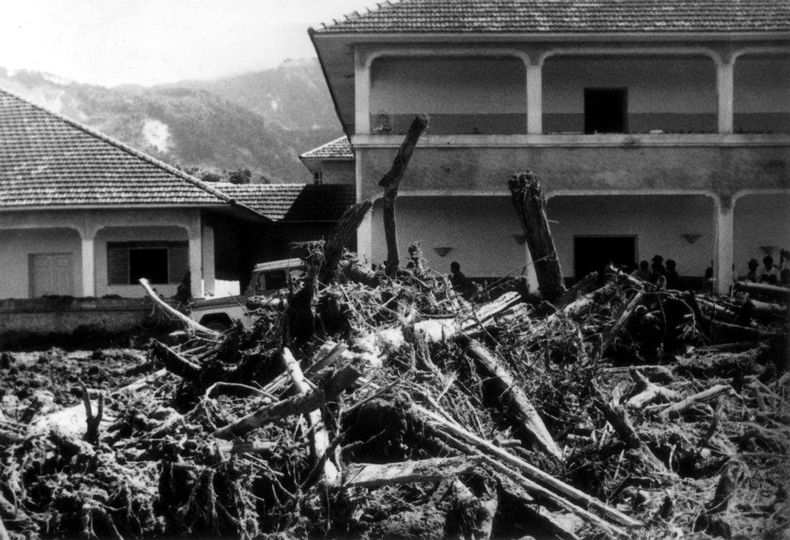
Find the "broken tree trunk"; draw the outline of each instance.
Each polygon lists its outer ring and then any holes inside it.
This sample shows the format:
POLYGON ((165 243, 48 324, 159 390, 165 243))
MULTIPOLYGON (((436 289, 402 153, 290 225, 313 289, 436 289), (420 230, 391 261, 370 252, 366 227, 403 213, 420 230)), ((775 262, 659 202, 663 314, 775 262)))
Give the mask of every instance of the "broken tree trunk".
POLYGON ((593 401, 595 405, 613 428, 625 445, 629 448, 637 451, 642 454, 655 470, 663 473, 668 471, 664 465, 646 445, 644 445, 634 428, 624 408, 614 401, 607 401, 601 391, 593 383, 592 387, 593 401))
MULTIPOLYGON (((308 423, 312 430, 312 445, 314 458, 317 463, 323 463, 323 476, 327 485, 337 485, 340 474, 334 464, 329 459, 325 459, 325 455, 329 446, 329 438, 325 427, 320 409, 315 409, 306 414, 308 423)), ((282 358, 287 371, 300 395, 306 395, 310 390, 302 371, 290 350, 286 347, 282 352, 282 358)))
POLYGON ((398 269, 399 261, 397 242, 395 210, 395 202, 400 184, 415 147, 421 135, 428 125, 429 121, 426 115, 418 115, 412 122, 406 136, 403 141, 389 171, 385 174, 379 182, 379 186, 384 187, 383 204, 383 215, 385 235, 387 247, 387 258, 385 270, 387 275, 394 276, 398 269))
POLYGON ((735 283, 735 290, 758 294, 778 300, 786 303, 790 303, 790 288, 764 283, 756 283, 740 281, 735 283))
POLYGON ((343 486, 348 487, 379 487, 387 485, 422 482, 437 482, 469 472, 478 464, 474 458, 464 457, 451 457, 449 458, 435 458, 382 464, 362 463, 349 464, 344 470, 344 479, 343 486))
POLYGON ((213 436, 217 438, 230 439, 236 436, 241 436, 261 426, 294 414, 306 414, 324 405, 337 399, 340 394, 364 374, 365 368, 352 361, 338 370, 322 387, 311 390, 306 394, 295 396, 261 408, 250 414, 214 432, 213 436))
POLYGON ((158 341, 154 340, 151 346, 152 352, 155 359, 163 364, 167 370, 186 379, 197 380, 202 372, 202 368, 171 348, 158 341))
POLYGON ((104 394, 100 392, 97 405, 97 413, 93 415, 89 394, 87 389, 83 383, 81 386, 82 398, 86 414, 86 422, 87 428, 84 436, 84 440, 94 445, 99 444, 99 426, 103 417, 104 405, 104 394))
POLYGON ((217 338, 222 337, 220 333, 203 326, 177 310, 162 300, 158 295, 151 287, 147 279, 142 278, 138 281, 142 286, 150 298, 162 309, 167 313, 184 323, 189 330, 195 331, 211 338, 217 338))
POLYGON ((642 523, 593 497, 557 479, 520 458, 498 447, 470 432, 461 426, 418 404, 413 404, 412 407, 417 414, 422 417, 439 430, 445 430, 450 434, 475 447, 477 450, 496 457, 499 462, 517 470, 528 479, 547 491, 554 493, 575 502, 581 506, 596 511, 610 520, 625 527, 642 527, 642 523))
POLYGON ((500 394, 507 396, 507 402, 517 420, 516 427, 526 431, 538 445, 558 460, 563 461, 563 454, 546 428, 543 421, 538 412, 509 372, 491 352, 475 340, 470 340, 467 346, 467 351, 491 378, 490 380, 500 394))
POLYGON ((585 276, 585 277, 563 293, 555 303, 555 309, 560 310, 579 299, 583 295, 587 293, 590 289, 598 281, 598 272, 594 271, 585 276))
POLYGON ((694 403, 706 401, 725 393, 733 393, 734 389, 729 385, 716 385, 706 390, 693 395, 661 411, 659 415, 661 419, 667 419, 673 415, 679 415, 684 411, 691 407, 694 403))
POLYGON ((546 215, 545 208, 545 200, 541 192, 537 176, 531 170, 513 176, 509 182, 512 200, 527 240, 533 263, 536 273, 540 291, 544 299, 550 302, 555 301, 566 291, 558 258, 546 215))
POLYGON ((324 256, 322 265, 319 275, 319 281, 325 284, 332 282, 336 279, 338 272, 338 266, 343 252, 343 248, 348 245, 365 216, 372 206, 371 201, 364 201, 349 208, 343 215, 329 238, 324 245, 324 256))
POLYGON ((656 400, 661 399, 665 401, 678 401, 682 396, 676 391, 659 386, 653 383, 637 369, 632 367, 629 372, 631 377, 637 385, 639 392, 627 400, 626 405, 633 408, 640 409, 656 400))

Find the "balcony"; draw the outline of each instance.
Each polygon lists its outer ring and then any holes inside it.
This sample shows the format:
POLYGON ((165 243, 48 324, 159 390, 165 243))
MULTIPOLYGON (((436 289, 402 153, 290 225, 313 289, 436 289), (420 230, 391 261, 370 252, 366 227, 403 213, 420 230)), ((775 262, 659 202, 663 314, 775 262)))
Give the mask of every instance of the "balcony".
MULTIPOLYGON (((783 189, 790 187, 790 134, 554 134, 550 135, 424 135, 406 173, 400 192, 417 194, 498 193, 506 191, 505 181, 517 170, 532 169, 540 175, 547 192, 639 193, 644 191, 661 192, 710 192, 732 194, 742 190, 783 189)), ((387 171, 402 140, 401 135, 356 135, 352 139, 357 155, 361 197, 374 197, 380 192, 376 182, 387 171)))

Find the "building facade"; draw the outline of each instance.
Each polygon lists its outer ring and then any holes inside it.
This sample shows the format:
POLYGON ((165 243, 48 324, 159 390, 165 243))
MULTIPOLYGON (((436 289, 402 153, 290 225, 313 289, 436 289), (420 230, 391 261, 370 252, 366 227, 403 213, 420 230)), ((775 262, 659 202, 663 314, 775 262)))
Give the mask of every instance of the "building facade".
POLYGON ((191 292, 195 297, 213 293, 217 273, 223 271, 223 261, 215 259, 215 233, 224 234, 224 223, 264 223, 267 218, 215 188, 82 125, 37 106, 13 94, 0 89, 0 299, 51 296, 96 297, 108 296, 137 297, 145 295, 137 279, 147 277, 162 295, 173 296, 189 271, 191 292))
POLYGON ((712 263, 718 289, 723 293, 751 259, 777 253, 790 243, 790 5, 780 0, 739 1, 631 0, 510 0, 401 0, 310 31, 341 121, 354 150, 358 198, 378 201, 358 233, 358 251, 375 263, 386 258, 378 181, 388 169, 412 117, 424 112, 432 121, 413 156, 398 195, 398 236, 403 245, 419 240, 432 267, 445 272, 451 260, 458 260, 468 276, 498 276, 522 272, 531 265, 506 186, 512 173, 530 168, 542 179, 552 230, 565 276, 577 279, 606 259, 625 265, 659 255, 676 261, 681 275, 701 276, 712 263))

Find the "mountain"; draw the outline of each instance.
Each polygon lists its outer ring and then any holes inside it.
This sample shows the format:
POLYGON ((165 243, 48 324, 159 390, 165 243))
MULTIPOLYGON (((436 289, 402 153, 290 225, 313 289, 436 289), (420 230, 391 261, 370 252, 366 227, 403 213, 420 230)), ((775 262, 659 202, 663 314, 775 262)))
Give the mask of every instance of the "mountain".
POLYGON ((12 73, 0 68, 0 86, 174 165, 184 168, 214 171, 250 169, 253 181, 309 182, 309 173, 297 158, 299 154, 338 136, 341 131, 318 65, 315 61, 289 61, 274 69, 208 81, 190 81, 151 87, 127 85, 110 88, 73 82, 40 72, 22 71, 12 73))

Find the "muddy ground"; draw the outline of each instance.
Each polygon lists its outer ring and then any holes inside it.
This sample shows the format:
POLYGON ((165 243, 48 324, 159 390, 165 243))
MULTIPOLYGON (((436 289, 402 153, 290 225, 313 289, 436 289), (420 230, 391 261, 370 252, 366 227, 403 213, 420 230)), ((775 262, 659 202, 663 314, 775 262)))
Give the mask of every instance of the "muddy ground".
POLYGON ((18 352, 0 351, 0 413, 8 419, 26 424, 33 418, 52 411, 81 403, 80 382, 91 389, 108 390, 128 383, 140 377, 133 369, 146 361, 145 352, 139 349, 117 348, 67 351, 54 347, 46 350, 18 352))

